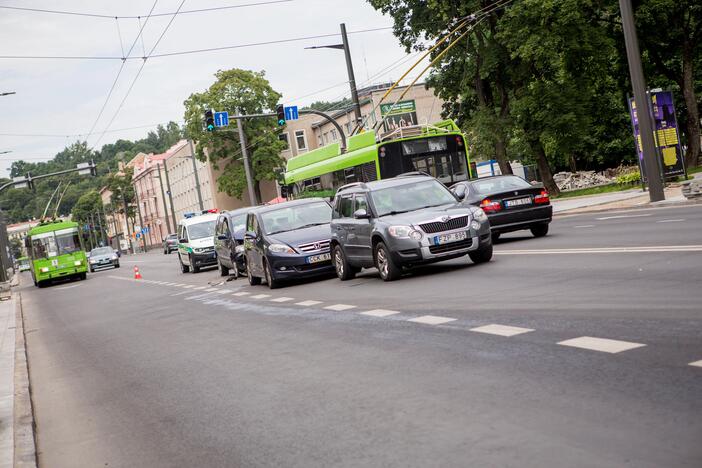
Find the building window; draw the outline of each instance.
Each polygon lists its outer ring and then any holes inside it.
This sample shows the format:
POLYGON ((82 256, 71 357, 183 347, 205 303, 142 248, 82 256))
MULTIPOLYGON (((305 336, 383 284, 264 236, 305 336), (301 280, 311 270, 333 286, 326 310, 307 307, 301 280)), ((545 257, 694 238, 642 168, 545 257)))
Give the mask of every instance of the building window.
POLYGON ((288 150, 290 148, 289 143, 289 133, 287 132, 283 132, 278 135, 279 140, 284 142, 285 144, 284 150, 288 150))
POLYGON ((338 138, 336 129, 332 129, 330 132, 330 140, 332 141, 336 141, 338 138))
POLYGON ((297 130, 296 132, 295 130, 295 135, 296 143, 298 151, 306 151, 307 149, 307 144, 305 132, 304 130, 297 130))

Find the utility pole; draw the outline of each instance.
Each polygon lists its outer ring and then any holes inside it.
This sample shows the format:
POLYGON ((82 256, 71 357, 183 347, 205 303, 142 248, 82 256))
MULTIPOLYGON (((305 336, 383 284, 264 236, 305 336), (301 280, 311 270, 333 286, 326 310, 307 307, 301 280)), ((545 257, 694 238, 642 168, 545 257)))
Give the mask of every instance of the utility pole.
POLYGON ((194 176, 195 180, 196 190, 198 198, 199 207, 200 211, 204 211, 204 207, 199 180, 196 156, 192 139, 187 141, 189 141, 189 146, 191 154, 194 176))
MULTIPOLYGON (((251 206, 257 206, 258 202, 254 188, 252 173, 248 157, 246 137, 243 126, 243 119, 239 118, 237 121, 237 125, 239 136, 241 149, 248 189, 249 199, 251 206)), ((241 115, 240 110, 237 110, 237 114, 241 115)))
MULTIPOLYGON (((166 160, 164 160, 164 168, 166 180, 166 185, 168 197, 170 203, 171 209, 171 213, 173 226, 173 232, 169 229, 169 233, 175 232, 177 227, 176 217, 174 207, 172 194, 166 160)), ((165 205, 165 199, 164 201, 164 207, 165 205)), ((199 191, 199 186, 198 189, 199 191)))
MULTIPOLYGON (((128 207, 126 196, 124 189, 121 189, 124 208, 125 217, 125 221, 127 232, 128 242, 132 250, 132 253, 136 253, 133 245, 131 241, 131 235, 132 231, 129 226, 128 207)), ((135 197, 136 195, 136 188, 135 190, 135 197)))
POLYGON ((141 229, 139 233, 142 240, 142 244, 145 252, 147 246, 146 241, 146 237, 143 232, 144 226, 143 220, 141 212, 140 202, 138 194, 138 192, 135 186, 135 200, 141 229))
POLYGON ((160 164, 158 165, 159 169, 159 179, 162 196, 164 207, 165 213, 165 217, 168 230, 169 233, 174 232, 171 230, 171 226, 168 213, 168 209, 166 201, 164 189, 163 180, 160 173, 160 164))
POLYGON ((4 283, 10 280, 7 270, 11 264, 9 257, 7 253, 9 243, 7 234, 7 230, 4 213, 0 210, 0 283, 4 283))
POLYGON ((357 125, 362 121, 362 117, 360 103, 356 86, 355 78, 347 34, 345 23, 342 23, 340 26, 347 68, 352 99, 354 104, 354 111, 357 125))
POLYGON ((651 104, 646 89, 646 84, 642 69, 641 58, 632 9, 631 0, 619 0, 622 24, 624 34, 629 68, 636 106, 636 111, 639 127, 639 132, 642 142, 642 148, 646 172, 646 176, 648 180, 650 202, 665 200, 665 196, 653 134, 654 130, 651 115, 651 104))

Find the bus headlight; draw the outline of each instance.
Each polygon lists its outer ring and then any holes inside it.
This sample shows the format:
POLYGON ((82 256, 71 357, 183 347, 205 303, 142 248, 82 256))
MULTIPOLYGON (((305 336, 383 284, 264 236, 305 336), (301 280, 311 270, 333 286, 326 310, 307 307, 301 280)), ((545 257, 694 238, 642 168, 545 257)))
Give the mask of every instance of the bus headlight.
POLYGON ((79 260, 75 260, 77 261, 74 261, 74 266, 80 266, 82 263, 83 262, 79 260))
POLYGON ((47 273, 49 272, 49 268, 47 267, 41 267, 40 270, 41 273, 47 273))

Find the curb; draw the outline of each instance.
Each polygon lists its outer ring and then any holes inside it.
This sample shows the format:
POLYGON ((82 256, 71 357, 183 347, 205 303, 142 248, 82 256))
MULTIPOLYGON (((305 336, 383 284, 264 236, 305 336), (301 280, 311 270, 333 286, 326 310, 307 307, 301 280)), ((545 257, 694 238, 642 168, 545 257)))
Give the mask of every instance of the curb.
MULTIPOLYGON (((694 200, 674 201, 665 200, 660 202, 647 202, 643 204, 626 207, 604 208, 595 209, 591 210, 586 207, 577 208, 552 214, 554 218, 559 217, 565 217, 586 214, 594 214, 606 212, 621 211, 669 207, 681 207, 698 205, 702 204, 702 199, 692 199, 694 200)), ((591 208, 608 204, 613 202, 608 202, 603 204, 591 205, 591 208)))
POLYGON ((15 324, 16 328, 14 390, 14 468, 37 468, 37 461, 35 435, 35 424, 31 396, 25 339, 21 297, 20 293, 14 293, 15 309, 15 324))

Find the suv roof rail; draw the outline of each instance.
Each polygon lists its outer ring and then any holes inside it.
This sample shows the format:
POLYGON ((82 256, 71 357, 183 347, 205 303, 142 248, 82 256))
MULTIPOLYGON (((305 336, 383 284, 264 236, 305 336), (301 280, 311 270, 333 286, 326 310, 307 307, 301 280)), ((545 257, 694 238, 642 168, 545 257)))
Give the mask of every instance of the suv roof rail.
POLYGON ((367 188, 366 184, 363 182, 353 182, 355 183, 350 183, 342 186, 337 189, 337 193, 355 187, 367 188))
POLYGON ((408 172, 397 175, 396 177, 406 177, 419 176, 434 177, 429 174, 423 171, 410 171, 412 172, 408 172))

